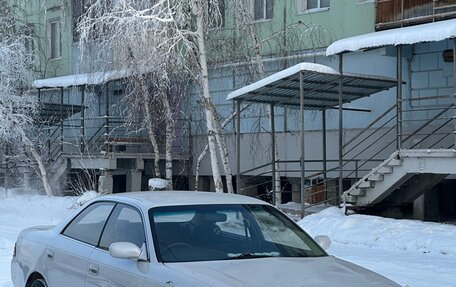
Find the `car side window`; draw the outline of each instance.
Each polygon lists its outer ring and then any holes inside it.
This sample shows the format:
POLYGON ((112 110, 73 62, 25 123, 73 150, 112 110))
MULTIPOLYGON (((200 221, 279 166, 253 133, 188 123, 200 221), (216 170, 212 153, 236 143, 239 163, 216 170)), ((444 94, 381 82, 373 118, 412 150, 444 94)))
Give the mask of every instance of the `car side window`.
POLYGON ((103 202, 99 202, 91 205, 84 209, 80 214, 75 217, 62 233, 64 235, 69 237, 83 242, 92 245, 96 246, 100 238, 101 233, 106 222, 114 207, 115 203, 103 202))
POLYGON ((122 204, 118 204, 114 210, 103 232, 99 246, 101 249, 108 250, 111 244, 117 242, 129 242, 134 244, 141 248, 145 240, 145 236, 144 227, 141 215, 135 208, 122 204))

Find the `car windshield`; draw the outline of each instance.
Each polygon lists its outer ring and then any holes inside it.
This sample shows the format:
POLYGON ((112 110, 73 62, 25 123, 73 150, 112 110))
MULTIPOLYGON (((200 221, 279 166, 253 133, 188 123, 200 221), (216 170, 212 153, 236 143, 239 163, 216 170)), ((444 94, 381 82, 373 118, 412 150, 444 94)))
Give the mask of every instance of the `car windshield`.
POLYGON ((199 205, 162 207, 154 208, 149 211, 151 225, 157 257, 160 262, 183 262, 221 260, 246 259, 268 257, 318 257, 327 255, 309 236, 292 221, 271 206, 258 204, 250 205, 242 205, 199 205))

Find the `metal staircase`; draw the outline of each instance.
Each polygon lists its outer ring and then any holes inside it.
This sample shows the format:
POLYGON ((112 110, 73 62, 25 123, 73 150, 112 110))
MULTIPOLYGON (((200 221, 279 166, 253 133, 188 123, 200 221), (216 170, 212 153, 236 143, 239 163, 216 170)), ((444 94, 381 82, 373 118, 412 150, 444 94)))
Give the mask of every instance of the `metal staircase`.
MULTIPOLYGON (((366 209, 377 206, 394 206, 411 203, 426 192, 430 190, 449 175, 456 175, 456 151, 455 147, 456 105, 452 103, 438 107, 409 107, 401 111, 397 110, 397 105, 392 106, 365 128, 347 140, 343 148, 344 152, 343 156, 344 160, 343 168, 344 180, 355 182, 342 193, 340 200, 352 209, 366 209), (418 118, 414 115, 428 113, 427 117, 418 118), (389 151, 390 156, 385 159, 384 154, 389 151), (398 113, 403 115, 398 119, 398 113), (381 140, 384 144, 378 145, 381 140), (355 161, 356 167, 352 166, 355 161)), ((329 192, 335 185, 326 184, 325 192, 329 192)), ((324 201, 315 203, 314 205, 330 202, 333 198, 328 198, 324 201)), ((335 182, 336 178, 328 179, 328 183, 335 182)), ((314 186, 310 184, 309 189, 314 186)))
POLYGON ((353 204, 358 207, 363 207, 375 205, 383 201, 387 201, 394 204, 410 203, 426 191, 430 189, 450 174, 456 174, 456 150, 452 149, 402 149, 397 151, 358 181, 349 189, 343 193, 342 197, 344 202, 353 204))

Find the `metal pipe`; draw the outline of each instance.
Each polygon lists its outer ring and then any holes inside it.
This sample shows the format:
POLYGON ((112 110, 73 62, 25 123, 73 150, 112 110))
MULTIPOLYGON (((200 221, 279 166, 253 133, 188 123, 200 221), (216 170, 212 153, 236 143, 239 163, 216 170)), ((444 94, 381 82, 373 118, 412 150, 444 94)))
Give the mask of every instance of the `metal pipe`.
POLYGON ((323 154, 323 174, 324 184, 325 196, 325 200, 328 196, 327 191, 327 183, 326 185, 327 177, 327 153, 326 134, 326 128, 327 130, 326 123, 326 111, 324 108, 322 111, 322 134, 323 154))
POLYGON ((105 146, 107 154, 109 152, 109 148, 108 137, 110 132, 109 123, 109 80, 105 85, 105 90, 104 94, 105 106, 105 142, 106 146, 105 146))
POLYGON ((81 117, 80 115, 81 122, 80 133, 81 131, 80 146, 81 153, 85 153, 85 109, 84 105, 85 99, 85 86, 81 86, 81 103, 80 101, 81 109, 81 117))
POLYGON ((64 141, 63 131, 64 127, 64 119, 63 108, 64 96, 64 92, 63 88, 64 87, 60 88, 60 115, 61 119, 60 124, 60 150, 62 154, 64 149, 63 145, 64 141))
POLYGON ((339 74, 340 72, 339 81, 339 180, 338 197, 340 201, 343 191, 343 54, 341 54, 343 53, 339 54, 339 74))
MULTIPOLYGON (((301 53, 297 55, 282 56, 280 57, 261 59, 262 63, 267 63, 271 62, 271 63, 279 61, 287 60, 291 60, 307 58, 315 57, 320 56, 326 56, 326 52, 324 48, 323 50, 319 51, 301 53)), ((232 68, 250 65, 252 63, 248 62, 243 61, 245 62, 240 62, 226 64, 218 65, 211 67, 216 70, 217 69, 232 68)))
POLYGON ((349 140, 344 144, 344 148, 345 148, 350 144, 357 139, 364 133, 374 126, 374 125, 385 117, 385 116, 396 108, 396 104, 395 104, 392 106, 382 114, 379 116, 373 121, 365 128, 359 132, 355 135, 349 140))
POLYGON ((240 188, 241 180, 240 175, 241 177, 240 166, 240 162, 241 158, 240 154, 241 150, 240 143, 240 130, 241 132, 240 123, 240 101, 237 100, 236 103, 236 152, 237 160, 236 164, 237 166, 236 187, 236 193, 240 195, 240 188))
POLYGON ((48 164, 52 163, 51 162, 51 135, 50 128, 49 126, 47 130, 48 132, 47 144, 48 150, 48 164))
MULTIPOLYGON (((453 41, 453 70, 454 88, 453 99, 453 103, 456 104, 455 102, 456 98, 456 38, 454 38, 453 41)), ((455 144, 456 147, 456 109, 454 112, 455 116, 454 129, 455 140, 454 138, 455 144)))
POLYGON ((275 120, 274 109, 274 105, 272 102, 270 105, 271 129, 271 142, 272 146, 271 150, 272 154, 272 187, 273 191, 272 193, 273 197, 272 201, 274 206, 276 205, 276 170, 275 166, 276 160, 275 154, 276 154, 275 146, 276 148, 275 135, 275 120))
POLYGON ((304 117, 304 95, 303 78, 303 74, 304 73, 300 72, 300 103, 301 125, 301 133, 300 137, 301 153, 300 161, 301 169, 301 177, 300 181, 301 189, 301 217, 304 217, 305 207, 305 201, 306 197, 305 190, 305 153, 304 130, 304 126, 305 122, 304 117))
POLYGON ((397 47, 397 148, 398 150, 402 148, 402 127, 403 129, 402 122, 402 74, 403 76, 402 69, 402 46, 400 45, 398 46, 397 47))

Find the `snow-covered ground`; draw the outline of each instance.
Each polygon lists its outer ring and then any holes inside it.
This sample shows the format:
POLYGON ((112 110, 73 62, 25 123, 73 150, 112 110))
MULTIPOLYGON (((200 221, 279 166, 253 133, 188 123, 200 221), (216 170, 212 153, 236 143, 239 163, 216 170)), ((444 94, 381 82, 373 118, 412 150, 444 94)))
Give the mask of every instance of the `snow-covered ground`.
POLYGON ((9 195, 7 198, 2 191, 0 194, 0 287, 13 287, 10 278, 10 262, 12 255, 14 243, 19 232, 23 229, 31 226, 40 225, 53 225, 57 223, 73 212, 74 212, 78 205, 76 197, 56 197, 50 198, 45 196, 33 195, 9 195))
MULTIPOLYGON (((336 208, 329 208, 313 215, 308 216, 298 223, 313 236, 320 235, 328 235, 332 240, 332 245, 329 249, 329 253, 368 268, 395 280, 403 286, 413 287, 446 286, 456 286, 456 226, 405 220, 397 220, 368 216, 359 215, 345 216, 336 208)), ((47 225, 56 223, 73 212, 78 205, 78 198, 70 197, 57 197, 10 195, 6 198, 0 195, 0 287, 13 287, 10 278, 10 263, 13 247, 17 234, 24 228, 36 225, 47 225)), ((94 196, 90 193, 85 199, 94 196)))
POLYGON ((363 215, 355 215, 345 216, 338 208, 329 208, 317 213, 306 217, 298 223, 312 236, 321 235, 327 235, 332 239, 332 245, 327 252, 338 257, 352 262, 372 270, 394 280, 403 286, 418 287, 456 286, 456 226, 445 224, 430 223, 411 220, 399 220, 363 215))

